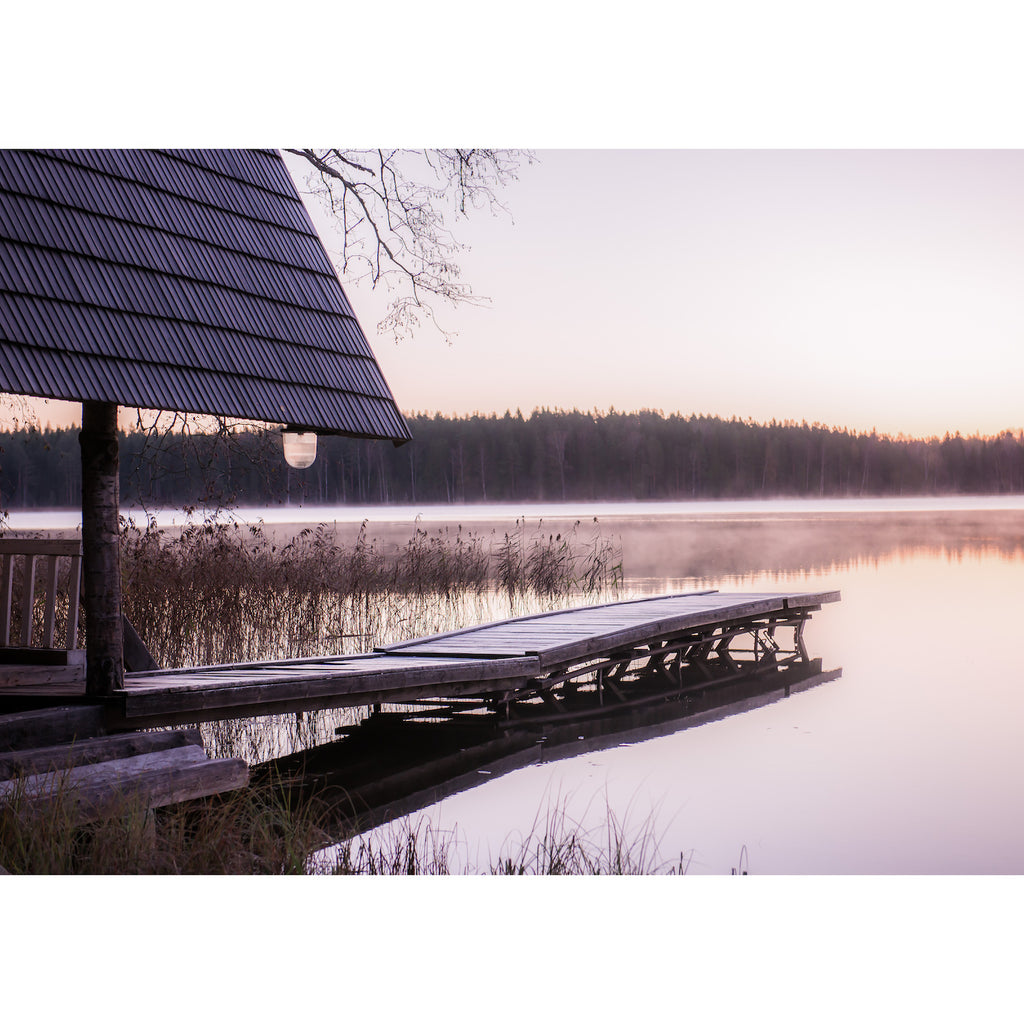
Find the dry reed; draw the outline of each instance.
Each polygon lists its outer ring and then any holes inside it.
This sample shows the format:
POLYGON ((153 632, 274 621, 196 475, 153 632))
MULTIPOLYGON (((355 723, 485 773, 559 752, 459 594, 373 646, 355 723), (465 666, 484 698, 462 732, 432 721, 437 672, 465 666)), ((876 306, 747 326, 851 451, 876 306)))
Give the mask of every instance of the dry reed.
POLYGON ((210 522, 189 526, 173 537, 151 525, 142 530, 128 522, 121 531, 124 610, 158 662, 167 667, 361 652, 380 644, 470 624, 495 607, 509 615, 529 601, 547 607, 560 601, 585 599, 612 590, 621 583, 621 555, 597 528, 589 538, 580 540, 577 525, 566 534, 528 533, 523 522, 499 544, 456 528, 431 534, 419 527, 406 545, 388 553, 362 529, 353 545, 342 546, 327 525, 303 530, 287 543, 274 544, 260 527, 210 522))
POLYGON ((629 829, 608 809, 605 826, 586 828, 569 817, 563 805, 551 810, 524 839, 506 841, 495 860, 481 866, 469 860, 456 831, 438 829, 423 817, 333 845, 327 824, 330 814, 312 801, 294 806, 270 781, 230 794, 149 812, 128 798, 87 825, 76 824, 73 795, 59 786, 48 801, 31 801, 18 789, 0 805, 0 867, 12 874, 205 874, 470 875, 610 875, 685 874, 688 862, 682 853, 676 863, 661 859, 653 817, 629 829))
POLYGON ((425 874, 560 875, 564 876, 685 874, 689 861, 682 852, 674 862, 662 859, 659 848, 659 836, 653 813, 637 826, 629 826, 608 806, 601 825, 587 827, 569 815, 565 802, 550 807, 542 817, 539 813, 527 835, 506 840, 497 856, 482 867, 467 856, 467 844, 456 829, 439 829, 424 817, 375 830, 322 851, 310 859, 310 870, 320 873, 374 875, 425 874))

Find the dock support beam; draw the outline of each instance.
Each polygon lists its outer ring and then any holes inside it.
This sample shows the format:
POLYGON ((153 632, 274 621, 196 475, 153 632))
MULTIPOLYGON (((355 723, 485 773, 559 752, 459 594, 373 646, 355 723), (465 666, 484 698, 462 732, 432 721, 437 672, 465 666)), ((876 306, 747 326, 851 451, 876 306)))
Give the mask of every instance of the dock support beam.
POLYGON ((123 680, 123 639, 120 566, 119 561, 119 463, 117 431, 117 404, 108 402, 84 401, 82 407, 82 429, 79 437, 82 461, 83 602, 86 620, 87 670, 87 693, 96 696, 109 695, 123 680))

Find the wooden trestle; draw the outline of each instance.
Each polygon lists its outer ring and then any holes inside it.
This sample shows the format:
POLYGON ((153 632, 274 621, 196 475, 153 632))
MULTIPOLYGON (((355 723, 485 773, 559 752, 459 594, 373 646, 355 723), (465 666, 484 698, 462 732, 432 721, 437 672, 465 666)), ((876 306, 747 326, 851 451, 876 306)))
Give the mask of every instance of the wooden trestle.
POLYGON ((577 712, 581 695, 599 708, 664 698, 668 692, 684 692, 809 659, 803 641, 803 628, 812 611, 839 599, 839 592, 730 594, 713 591, 641 599, 516 618, 384 647, 370 654, 129 673, 111 708, 130 726, 176 724, 317 709, 470 697, 511 719, 522 714, 577 712))

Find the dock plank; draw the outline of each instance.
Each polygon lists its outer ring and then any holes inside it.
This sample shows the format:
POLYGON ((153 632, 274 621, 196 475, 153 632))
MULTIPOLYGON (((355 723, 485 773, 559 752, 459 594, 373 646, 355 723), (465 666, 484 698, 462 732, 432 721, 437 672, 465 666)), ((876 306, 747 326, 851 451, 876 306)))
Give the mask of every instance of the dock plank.
POLYGON ((104 736, 98 736, 50 746, 0 752, 0 780, 12 779, 17 775, 34 775, 63 771, 81 765, 126 758, 149 752, 188 745, 203 746, 198 730, 182 731, 130 732, 104 736))
POLYGON ((201 747, 192 744, 116 760, 78 766, 65 771, 43 773, 20 780, 0 782, 0 801, 17 794, 29 803, 52 801, 57 794, 63 795, 75 820, 85 822, 111 810, 115 811, 134 804, 143 808, 153 808, 243 787, 248 784, 248 765, 241 759, 209 759, 201 747))

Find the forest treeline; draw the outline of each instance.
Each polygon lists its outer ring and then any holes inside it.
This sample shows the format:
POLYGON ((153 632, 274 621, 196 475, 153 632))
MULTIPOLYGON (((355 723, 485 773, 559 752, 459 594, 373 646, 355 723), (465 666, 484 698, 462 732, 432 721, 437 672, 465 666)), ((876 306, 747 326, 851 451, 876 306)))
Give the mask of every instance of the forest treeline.
MULTIPOLYGON (((317 461, 306 471, 291 470, 283 461, 276 435, 269 432, 245 432, 229 436, 126 433, 121 438, 122 500, 153 507, 207 503, 263 505, 286 501, 331 504, 437 503, 586 500, 675 500, 783 496, 829 497, 1024 493, 1024 432, 988 437, 899 438, 791 422, 766 424, 698 415, 664 415, 657 411, 596 413, 538 410, 529 415, 409 416, 414 441, 404 446, 334 437, 320 437, 317 461)), ((78 506, 81 499, 77 428, 20 430, 0 434, 0 500, 3 508, 78 506)))

